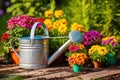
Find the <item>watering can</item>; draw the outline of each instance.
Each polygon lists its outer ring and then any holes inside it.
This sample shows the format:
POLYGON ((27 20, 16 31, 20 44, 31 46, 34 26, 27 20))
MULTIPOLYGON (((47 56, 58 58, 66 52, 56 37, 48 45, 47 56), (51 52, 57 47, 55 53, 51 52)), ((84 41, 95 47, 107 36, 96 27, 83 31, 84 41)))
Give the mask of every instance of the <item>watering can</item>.
MULTIPOLYGON (((31 37, 24 37, 20 38, 19 43, 19 50, 20 50, 19 54, 16 52, 12 44, 12 42, 10 45, 13 50, 15 53, 19 58, 19 67, 21 68, 32 69, 43 68, 48 66, 57 58, 69 47, 72 42, 77 43, 75 42, 79 43, 77 42, 82 42, 83 38, 81 33, 77 31, 71 31, 69 34, 69 39, 54 53, 49 59, 48 56, 48 42, 51 37, 52 39, 52 37, 49 36, 48 31, 45 25, 45 24, 39 22, 35 22, 37 23, 34 23, 31 29, 30 36, 31 37), (35 30, 38 24, 42 24, 43 28, 44 26, 44 31, 46 36, 34 36, 35 30)), ((57 37, 53 37, 53 38, 57 38, 57 37)), ((62 38, 60 37, 58 37, 58 38, 62 38)))

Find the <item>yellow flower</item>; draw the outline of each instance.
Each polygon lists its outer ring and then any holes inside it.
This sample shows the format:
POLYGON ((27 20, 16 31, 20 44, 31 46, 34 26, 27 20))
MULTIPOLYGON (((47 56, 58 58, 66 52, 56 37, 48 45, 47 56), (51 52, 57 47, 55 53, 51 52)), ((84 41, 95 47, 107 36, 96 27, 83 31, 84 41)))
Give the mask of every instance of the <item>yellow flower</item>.
POLYGON ((84 27, 81 25, 77 23, 73 23, 71 27, 71 30, 76 30, 82 32, 84 32, 84 27))
POLYGON ((63 17, 64 12, 62 11, 64 10, 56 10, 55 13, 55 17, 57 17, 58 18, 63 17))
POLYGON ((45 13, 44 13, 46 17, 51 18, 53 14, 53 12, 50 8, 50 10, 45 11, 45 13))
POLYGON ((60 24, 61 24, 60 21, 61 20, 58 20, 54 22, 53 25, 54 30, 55 29, 59 28, 60 24))
POLYGON ((65 34, 67 31, 67 26, 65 24, 61 24, 58 28, 58 30, 61 34, 65 34))
POLYGON ((60 20, 61 23, 67 25, 67 20, 64 18, 60 20))
POLYGON ((98 48, 98 53, 102 55, 106 55, 108 52, 107 48, 105 47, 102 47, 98 48))
POLYGON ((98 45, 93 45, 89 50, 88 52, 90 56, 91 55, 96 51, 96 50, 100 48, 100 46, 98 45))
POLYGON ((93 50, 91 47, 88 52, 90 56, 91 55, 92 55, 94 51, 93 50))
POLYGON ((53 29, 52 22, 50 19, 46 19, 44 22, 44 23, 46 26, 49 32, 50 31, 53 29))

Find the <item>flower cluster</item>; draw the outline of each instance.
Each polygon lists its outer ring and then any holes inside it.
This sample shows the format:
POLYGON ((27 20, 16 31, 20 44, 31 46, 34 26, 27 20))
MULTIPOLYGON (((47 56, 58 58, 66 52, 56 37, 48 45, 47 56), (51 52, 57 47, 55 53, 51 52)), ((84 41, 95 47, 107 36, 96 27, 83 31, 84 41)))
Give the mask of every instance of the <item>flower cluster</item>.
POLYGON ((93 45, 89 50, 88 52, 90 56, 91 55, 94 54, 96 52, 101 55, 106 55, 108 52, 107 48, 103 46, 95 45, 93 45))
POLYGON ((96 61, 100 62, 105 61, 105 55, 108 54, 108 49, 106 47, 98 45, 94 45, 89 49, 88 54, 89 52, 89 57, 94 61, 96 61))
POLYGON ((81 25, 77 23, 73 23, 71 26, 71 31, 74 30, 81 31, 79 32, 84 32, 84 27, 81 25))
POLYGON ((107 48, 109 51, 109 53, 111 53, 115 54, 117 49, 116 49, 118 45, 117 46, 118 42, 118 41, 116 37, 114 36, 110 37, 106 37, 102 39, 102 44, 107 47, 107 48))
POLYGON ((69 51, 71 53, 76 52, 80 52, 85 49, 85 46, 82 44, 76 44, 78 45, 73 44, 71 46, 70 44, 69 51))
POLYGON ((101 41, 103 37, 103 35, 97 31, 93 30, 91 30, 89 31, 84 33, 84 40, 83 41, 84 45, 93 45, 94 44, 95 45, 101 43, 101 41))
POLYGON ((77 53, 73 54, 72 53, 69 57, 68 55, 68 61, 71 68, 73 65, 74 64, 81 65, 85 64, 85 61, 89 58, 85 55, 87 54, 81 53, 77 53))
MULTIPOLYGON (((37 21, 37 18, 30 17, 26 15, 20 15, 16 17, 12 17, 12 18, 8 20, 8 29, 11 30, 16 26, 19 26, 23 28, 31 28, 33 24, 37 21)), ((40 27, 40 26, 39 25, 39 27, 40 27)))
POLYGON ((51 11, 53 10, 49 10, 45 11, 45 17, 46 17, 44 21, 44 22, 47 27, 49 31, 52 36, 65 35, 67 32, 67 20, 62 16, 64 16, 64 12, 61 10, 51 11))
POLYGON ((74 64, 80 65, 85 63, 85 62, 88 58, 86 52, 86 50, 84 44, 79 43, 77 44, 73 44, 69 46, 69 52, 65 54, 68 56, 68 61, 70 66, 72 67, 73 63, 74 64))
POLYGON ((109 44, 114 47, 117 45, 117 41, 115 37, 113 36, 111 37, 106 37, 102 39, 102 44, 104 45, 108 45, 109 44))

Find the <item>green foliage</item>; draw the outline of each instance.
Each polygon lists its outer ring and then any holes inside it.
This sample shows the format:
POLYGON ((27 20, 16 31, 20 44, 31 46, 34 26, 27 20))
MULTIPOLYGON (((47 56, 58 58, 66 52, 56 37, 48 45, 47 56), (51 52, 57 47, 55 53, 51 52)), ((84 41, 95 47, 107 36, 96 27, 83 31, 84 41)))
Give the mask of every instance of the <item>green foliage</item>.
POLYGON ((36 17, 42 16, 42 14, 45 10, 50 8, 50 6, 48 0, 42 1, 44 0, 28 0, 30 1, 26 0, 11 0, 11 4, 12 3, 10 7, 7 8, 7 12, 12 13, 13 16, 17 16, 23 14, 25 14, 29 16, 38 16, 36 17))
POLYGON ((67 1, 63 1, 63 4, 66 6, 61 8, 65 9, 63 10, 66 11, 66 15, 69 21, 72 22, 77 22, 83 25, 84 26, 86 31, 91 30, 89 29, 94 29, 99 31, 101 32, 102 30, 102 34, 104 34, 106 36, 116 35, 120 35, 120 22, 119 24, 120 20, 120 1, 116 0, 75 0, 77 1, 71 0, 72 1, 65 0, 67 1))
MULTIPOLYGON (((12 16, 8 14, 6 14, 0 17, 0 29, 1 27, 0 32, 0 40, 1 38, 1 37, 4 31, 5 32, 7 29, 7 24, 6 24, 8 19, 12 16)), ((1 42, 1 39, 0 41, 0 55, 3 56, 4 56, 4 52, 3 45, 1 42)))
POLYGON ((67 10, 66 13, 68 14, 67 18, 68 16, 69 20, 71 23, 76 22, 83 25, 84 26, 86 31, 88 31, 90 26, 89 22, 90 24, 90 16, 89 18, 90 10, 91 10, 90 7, 90 1, 86 0, 75 0, 77 1, 72 0, 68 2, 68 5, 65 10, 67 10))

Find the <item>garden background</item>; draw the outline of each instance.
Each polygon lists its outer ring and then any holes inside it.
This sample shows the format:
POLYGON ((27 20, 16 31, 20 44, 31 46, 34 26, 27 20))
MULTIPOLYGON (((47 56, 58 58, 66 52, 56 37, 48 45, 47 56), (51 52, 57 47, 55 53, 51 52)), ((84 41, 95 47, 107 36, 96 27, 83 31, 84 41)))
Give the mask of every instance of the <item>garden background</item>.
MULTIPOLYGON (((21 14, 25 14, 29 16, 37 17, 41 17, 44 15, 44 11, 50 9, 55 10, 59 10, 59 9, 64 11, 64 15, 66 19, 67 19, 69 24, 68 24, 70 27, 71 23, 72 23, 76 22, 84 26, 86 32, 87 31, 93 29, 99 31, 106 36, 110 36, 112 35, 120 37, 120 1, 118 0, 69 0, 71 1, 67 0, 31 0, 0 0, 0 37, 2 36, 3 32, 5 32, 7 29, 7 20, 14 16, 17 16, 21 14)), ((0 41, 0 55, 4 55, 4 51, 2 43, 0 41)))

